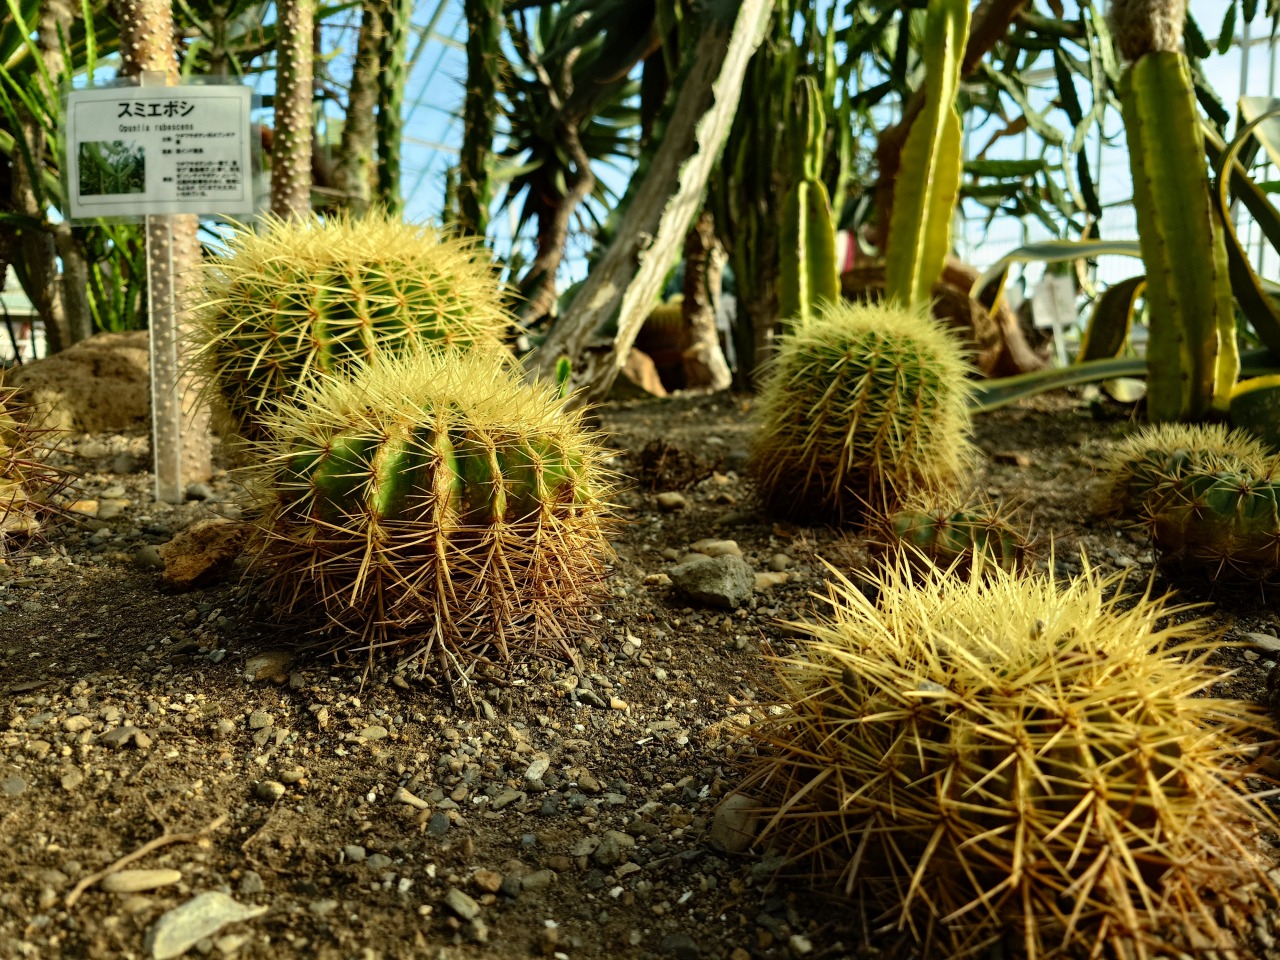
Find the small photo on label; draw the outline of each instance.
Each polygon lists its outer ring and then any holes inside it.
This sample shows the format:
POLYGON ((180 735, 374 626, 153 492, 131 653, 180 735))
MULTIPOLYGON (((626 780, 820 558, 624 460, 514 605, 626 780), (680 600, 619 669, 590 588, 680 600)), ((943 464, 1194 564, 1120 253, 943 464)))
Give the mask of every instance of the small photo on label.
POLYGON ((142 194, 146 192, 146 158, 143 146, 133 141, 112 140, 82 141, 79 146, 78 183, 80 197, 97 196, 142 194))

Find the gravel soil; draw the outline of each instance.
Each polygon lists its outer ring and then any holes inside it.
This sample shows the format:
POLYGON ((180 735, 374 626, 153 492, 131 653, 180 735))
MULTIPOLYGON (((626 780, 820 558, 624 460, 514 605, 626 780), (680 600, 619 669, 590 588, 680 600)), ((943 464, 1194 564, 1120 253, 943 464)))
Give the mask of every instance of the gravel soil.
MULTIPOLYGON (((554 957, 707 959, 909 956, 892 938, 862 931, 852 910, 773 879, 768 851, 725 853, 713 825, 717 804, 737 783, 748 746, 735 735, 770 693, 770 670, 761 652, 793 650, 795 636, 782 622, 810 617, 826 574, 819 557, 848 568, 866 556, 862 543, 835 531, 774 522, 758 513, 744 470, 749 399, 723 396, 612 404, 598 411, 623 473, 639 479, 620 499, 624 517, 607 598, 573 664, 534 659, 509 672, 478 677, 459 697, 388 662, 343 666, 293 655, 291 631, 275 624, 235 573, 219 585, 179 594, 163 586, 157 547, 198 518, 239 515, 232 479, 222 473, 179 508, 152 504, 144 436, 84 436, 71 441, 63 460, 80 474, 78 516, 0 563, 0 958, 137 958, 181 955, 246 958, 554 957), (756 575, 755 593, 735 610, 695 605, 674 595, 666 572, 707 539, 703 551, 739 553, 756 575), (95 874, 137 851, 123 875, 100 885, 95 874)), ((1153 555, 1142 538, 1088 517, 1086 494, 1093 466, 1108 444, 1132 429, 1127 411, 1062 392, 981 418, 981 489, 1019 506, 1040 538, 1039 564, 1070 575, 1084 550, 1095 567, 1151 574, 1153 555)), ((1209 598, 1226 636, 1255 644, 1222 650, 1223 693, 1262 701, 1280 642, 1280 609, 1261 598, 1209 598)))

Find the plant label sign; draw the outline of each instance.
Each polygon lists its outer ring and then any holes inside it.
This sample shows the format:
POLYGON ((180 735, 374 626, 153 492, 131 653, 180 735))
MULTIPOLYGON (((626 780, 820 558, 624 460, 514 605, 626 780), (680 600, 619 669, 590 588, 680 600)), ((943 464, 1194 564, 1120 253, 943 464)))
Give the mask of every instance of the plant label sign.
POLYGON ((104 87, 72 91, 67 94, 65 139, 69 216, 72 220, 178 214, 253 214, 254 208, 251 162, 250 112, 252 91, 248 86, 223 85, 104 87))

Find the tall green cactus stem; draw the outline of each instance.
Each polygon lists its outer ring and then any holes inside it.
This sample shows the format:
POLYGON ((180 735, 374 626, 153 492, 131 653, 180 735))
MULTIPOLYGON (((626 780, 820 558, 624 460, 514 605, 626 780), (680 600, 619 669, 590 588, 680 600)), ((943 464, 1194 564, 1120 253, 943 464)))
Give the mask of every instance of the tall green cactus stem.
POLYGON ((403 197, 401 193, 401 153, 403 126, 403 99, 408 70, 407 49, 414 0, 386 0, 381 12, 383 29, 381 36, 382 46, 381 57, 382 69, 378 76, 377 153, 377 200, 392 214, 399 214, 403 209, 403 197))
POLYGON ((959 191, 962 165, 962 122, 955 105, 970 20, 968 0, 929 0, 924 44, 926 103, 907 136, 895 182, 891 217, 886 245, 886 298, 908 304, 928 302, 949 251, 953 213, 959 191))
POLYGON ((468 27, 466 92, 463 108, 463 141, 459 157, 457 196, 459 229, 464 233, 481 236, 486 232, 492 195, 490 169, 493 148, 495 108, 502 59, 501 45, 504 21, 504 0, 465 0, 464 13, 468 27))
POLYGON ((842 303, 826 305, 812 321, 784 335, 757 402, 755 439, 750 464, 764 505, 775 512, 839 524, 867 513, 886 513, 912 493, 945 489, 967 471, 972 459, 967 405, 971 391, 961 344, 929 317, 926 306, 842 303))
POLYGON ((353 361, 370 359, 382 352, 402 353, 430 344, 498 349, 514 322, 503 303, 501 286, 488 255, 474 240, 445 237, 431 228, 405 224, 384 215, 372 214, 360 218, 332 215, 323 222, 268 220, 260 231, 243 230, 232 237, 226 253, 205 263, 205 303, 197 314, 198 364, 205 378, 205 397, 229 414, 233 428, 247 439, 261 438, 261 417, 278 402, 290 397, 313 375, 343 372, 353 361))
POLYGON ((779 305, 782 319, 802 323, 809 322, 822 302, 833 303, 839 301, 840 291, 836 252, 836 233, 830 200, 822 175, 826 128, 825 112, 817 82, 812 76, 803 76, 796 83, 796 109, 789 133, 796 168, 793 182, 784 202, 780 243, 779 305))
POLYGON ((1230 430, 1222 424, 1194 425, 1166 423, 1148 427, 1118 444, 1102 459, 1100 484, 1094 498, 1094 510, 1101 515, 1136 518, 1147 515, 1154 505, 1154 499, 1189 474, 1230 472, 1258 476, 1266 473, 1272 459, 1262 443, 1241 430, 1230 430))
POLYGON ((1211 203, 1199 113, 1187 60, 1181 51, 1148 51, 1125 69, 1119 88, 1133 180, 1138 230, 1147 279, 1146 295, 1149 306, 1147 413, 1151 421, 1198 420, 1214 412, 1225 413, 1240 368, 1224 235, 1211 203))
POLYGON ((336 654, 393 649, 406 654, 424 672, 438 669, 457 680, 480 658, 512 659, 522 649, 543 654, 556 647, 572 658, 571 639, 603 579, 611 483, 598 439, 584 432, 580 416, 568 410, 555 384, 524 385, 517 370, 491 354, 432 351, 376 361, 350 377, 321 379, 270 414, 256 489, 262 511, 263 546, 253 565, 266 575, 266 589, 285 615, 320 613, 339 634, 317 641, 336 654))

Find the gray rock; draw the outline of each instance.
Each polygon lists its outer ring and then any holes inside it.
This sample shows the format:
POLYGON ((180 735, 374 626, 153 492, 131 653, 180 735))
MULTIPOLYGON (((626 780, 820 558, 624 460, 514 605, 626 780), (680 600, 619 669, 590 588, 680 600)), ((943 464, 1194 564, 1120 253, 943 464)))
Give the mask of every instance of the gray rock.
POLYGON ((273 725, 273 718, 268 712, 261 710, 255 710, 251 712, 248 720, 249 728, 255 730, 261 730, 273 725))
POLYGON ((624 833, 614 830, 608 830, 601 836, 600 841, 591 855, 594 862, 599 866, 605 868, 611 868, 626 860, 630 849, 635 848, 636 842, 634 838, 624 833))
POLYGON ((292 652, 285 650, 270 650, 253 656, 246 661, 244 674, 247 681, 266 681, 279 685, 284 684, 288 679, 288 673, 294 658, 292 652))
POLYGON ((365 740, 378 740, 385 739, 388 735, 388 731, 386 727, 379 725, 373 725, 363 728, 358 735, 365 740))
POLYGON ((660 509, 666 512, 672 512, 684 509, 687 505, 687 501, 683 494, 676 492, 662 492, 657 495, 656 499, 660 509))
POLYGON ((384 854, 373 854, 367 858, 366 863, 369 868, 373 870, 381 870, 391 866, 394 862, 390 857, 384 854))
POLYGON ((254 789, 254 793, 257 798, 266 802, 274 802, 282 797, 286 791, 285 787, 282 783, 272 780, 264 780, 257 783, 254 789))
POLYGON ((524 773, 524 781, 531 790, 540 791, 545 789, 542 779, 550 767, 550 760, 546 757, 539 757, 529 764, 524 773))
POLYGON ((137 748, 144 749, 150 746, 152 742, 151 738, 136 726, 128 725, 123 725, 107 731, 101 736, 100 741, 111 747, 121 748, 132 742, 137 748))
POLYGON ((343 853, 346 860, 354 863, 363 861, 366 857, 366 851, 363 846, 355 845, 348 845, 343 848, 343 853))
POLYGON ((265 889, 265 885, 262 877, 256 871, 250 870, 246 870, 242 875, 241 879, 238 886, 238 892, 242 895, 250 896, 262 893, 265 889))
POLYGON ((726 797, 716 809, 710 829, 708 839, 711 845, 727 853, 734 854, 745 852, 754 841, 758 826, 758 814, 760 803, 756 798, 734 793, 726 797))
POLYGON ((499 811, 515 802, 525 800, 527 795, 523 792, 508 788, 504 788, 497 795, 493 797, 491 804, 491 809, 495 811, 499 811))
POLYGON ((701 953, 701 948, 693 938, 686 934, 678 933, 665 936, 660 943, 659 948, 662 953, 677 960, 699 960, 701 953))
POLYGON ((444 898, 444 904, 459 917, 464 920, 472 920, 480 914, 480 905, 471 897, 457 888, 450 888, 444 898))
POLYGON ((180 956, 201 940, 209 937, 228 924, 251 919, 267 912, 267 907, 251 907, 240 904, 226 894, 211 891, 199 895, 162 915, 148 932, 144 941, 144 948, 153 960, 169 960, 180 956))
POLYGON ((521 888, 525 891, 537 891, 546 889, 556 878, 555 872, 549 869, 541 869, 527 874, 521 878, 521 888))
POLYGON ((698 557, 671 568, 668 572, 676 590, 696 602, 712 606, 729 609, 735 608, 752 594, 754 587, 754 573, 750 566, 739 557, 727 554, 713 558, 698 557))
POLYGON ((12 775, 0 780, 0 792, 9 797, 15 797, 21 795, 27 790, 28 786, 27 782, 21 777, 16 775, 12 775))
POLYGON ((317 916, 324 917, 336 911, 340 905, 340 901, 333 899, 323 899, 311 902, 308 906, 309 911, 317 916))
POLYGON ((428 832, 434 836, 442 836, 447 833, 451 825, 451 821, 447 813, 440 811, 436 811, 431 816, 428 823, 428 832))

